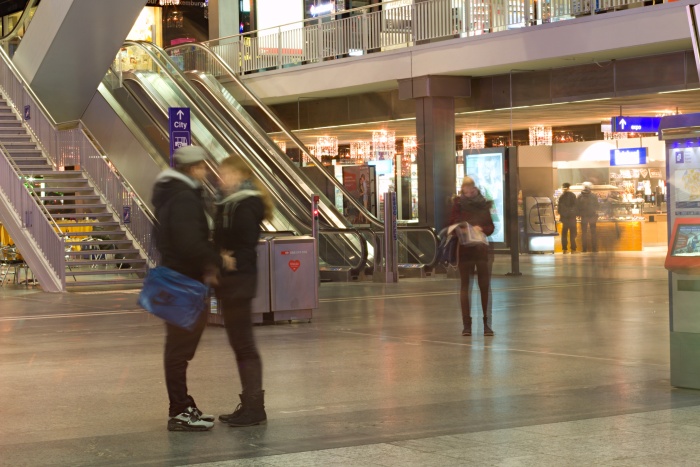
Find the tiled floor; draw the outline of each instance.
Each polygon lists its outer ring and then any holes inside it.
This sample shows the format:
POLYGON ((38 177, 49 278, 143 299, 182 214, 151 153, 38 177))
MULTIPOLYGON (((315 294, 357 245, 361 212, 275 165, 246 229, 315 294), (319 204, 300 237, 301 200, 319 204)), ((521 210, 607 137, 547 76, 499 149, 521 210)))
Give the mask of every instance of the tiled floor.
MULTIPOLYGON (((387 284, 322 284, 321 301, 312 321, 255 328, 263 359, 268 425, 235 430, 219 423, 208 433, 171 433, 166 431, 167 405, 162 366, 163 323, 137 309, 135 292, 45 294, 33 288, 0 288, 0 448, 0 466, 247 465, 315 466, 586 465, 700 465, 700 391, 674 388, 669 383, 668 278, 661 253, 522 257, 522 277, 508 277, 509 258, 497 258, 492 286, 494 338, 482 336, 478 319, 471 338, 461 336, 458 282, 441 277, 387 284)), ((223 328, 209 327, 189 368, 189 387, 199 406, 209 413, 228 413, 236 404, 239 384, 234 361, 223 328)))
POLYGON ((197 467, 254 467, 283 466, 287 467, 358 466, 489 466, 518 467, 579 466, 696 466, 700 464, 697 442, 700 432, 700 407, 691 407, 550 424, 443 436, 359 446, 200 464, 197 467))

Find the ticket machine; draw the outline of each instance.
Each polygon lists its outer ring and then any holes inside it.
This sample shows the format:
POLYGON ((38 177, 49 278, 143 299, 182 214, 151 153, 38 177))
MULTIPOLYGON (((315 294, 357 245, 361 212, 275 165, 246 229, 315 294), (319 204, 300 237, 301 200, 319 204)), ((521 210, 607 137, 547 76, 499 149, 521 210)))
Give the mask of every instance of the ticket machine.
POLYGON ((669 245, 665 266, 669 271, 670 336, 671 356, 671 385, 679 387, 700 389, 700 113, 663 117, 659 129, 659 137, 666 142, 667 202, 669 233, 669 245))

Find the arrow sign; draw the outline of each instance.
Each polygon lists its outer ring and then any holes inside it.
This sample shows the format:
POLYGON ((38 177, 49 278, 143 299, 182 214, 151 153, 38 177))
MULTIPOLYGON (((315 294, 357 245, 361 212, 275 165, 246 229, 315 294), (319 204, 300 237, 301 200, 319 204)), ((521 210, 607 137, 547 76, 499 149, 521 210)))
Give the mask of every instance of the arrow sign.
POLYGON ((627 116, 611 117, 611 126, 613 132, 624 132, 647 133, 657 133, 661 118, 659 117, 649 117, 627 116))
POLYGON ((169 127, 170 149, 170 165, 173 166, 174 162, 173 155, 176 149, 183 146, 191 145, 190 109, 185 107, 181 108, 175 107, 171 107, 169 110, 169 127))

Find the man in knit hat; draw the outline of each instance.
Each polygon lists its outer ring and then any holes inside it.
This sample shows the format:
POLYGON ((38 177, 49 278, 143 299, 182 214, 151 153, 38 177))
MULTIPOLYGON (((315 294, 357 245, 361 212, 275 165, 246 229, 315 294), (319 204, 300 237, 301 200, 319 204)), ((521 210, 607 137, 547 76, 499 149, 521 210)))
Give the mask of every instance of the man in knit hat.
MULTIPOLYGON (((209 239, 209 229, 201 189, 207 173, 206 152, 198 146, 185 146, 177 149, 174 154, 175 167, 164 170, 156 179, 152 198, 157 222, 155 234, 156 245, 161 256, 161 264, 200 282, 215 285, 218 271, 222 267, 233 269, 231 257, 222 257, 209 239)), ((192 331, 166 323, 166 336, 164 362, 166 384, 170 403, 169 410, 168 431, 206 431, 213 427, 214 416, 203 414, 198 408, 193 398, 188 394, 186 378, 187 367, 195 352, 206 324, 206 313, 202 313, 199 322, 192 331)))

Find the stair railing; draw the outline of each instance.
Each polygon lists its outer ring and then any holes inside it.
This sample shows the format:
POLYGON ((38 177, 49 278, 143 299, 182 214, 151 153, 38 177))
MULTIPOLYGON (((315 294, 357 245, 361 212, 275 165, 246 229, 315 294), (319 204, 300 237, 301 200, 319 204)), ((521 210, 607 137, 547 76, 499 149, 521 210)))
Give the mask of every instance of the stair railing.
POLYGON ((153 229, 155 216, 147 205, 136 195, 135 191, 108 160, 106 156, 93 139, 89 138, 87 130, 81 125, 80 129, 62 131, 62 136, 67 137, 73 136, 74 138, 70 145, 77 143, 80 147, 80 167, 86 174, 93 185, 98 187, 107 204, 119 219, 121 225, 130 233, 132 238, 149 262, 149 266, 154 267, 158 262, 159 256, 156 249, 153 229))
POLYGON ((146 205, 138 198, 133 190, 108 160, 104 152, 99 150, 88 136, 80 121, 71 121, 60 125, 55 122, 6 54, 4 50, 0 49, 0 86, 17 113, 23 118, 38 145, 48 157, 50 162, 55 169, 82 169, 95 189, 104 197, 109 208, 131 236, 137 247, 146 257, 151 266, 155 265, 158 261, 153 234, 154 217, 146 205))
MULTIPOLYGON (((0 189, 12 212, 10 214, 15 218, 15 224, 30 236, 34 244, 29 247, 30 253, 24 244, 25 258, 33 272, 40 277, 40 282, 44 290, 56 292, 65 290, 65 246, 61 231, 41 201, 33 186, 31 181, 26 179, 13 161, 6 148, 0 143, 0 189), (46 268, 42 268, 35 264, 32 259, 40 261, 42 256, 53 273, 50 277, 43 276, 45 271, 49 272, 46 268), (33 255, 37 248, 41 253, 41 257, 33 255)), ((15 231, 13 237, 16 243, 23 243, 23 239, 15 231)))

